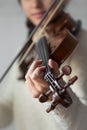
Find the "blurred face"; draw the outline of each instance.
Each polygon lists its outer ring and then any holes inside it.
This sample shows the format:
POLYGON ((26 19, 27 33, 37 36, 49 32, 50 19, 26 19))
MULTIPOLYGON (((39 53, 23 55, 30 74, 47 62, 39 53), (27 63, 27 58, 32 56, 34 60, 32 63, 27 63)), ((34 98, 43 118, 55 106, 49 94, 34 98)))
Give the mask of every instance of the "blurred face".
POLYGON ((50 5, 52 1, 53 0, 21 0, 21 4, 25 13, 27 17, 27 19, 28 17, 30 21, 35 25, 37 25, 41 20, 45 12, 46 12, 50 5))

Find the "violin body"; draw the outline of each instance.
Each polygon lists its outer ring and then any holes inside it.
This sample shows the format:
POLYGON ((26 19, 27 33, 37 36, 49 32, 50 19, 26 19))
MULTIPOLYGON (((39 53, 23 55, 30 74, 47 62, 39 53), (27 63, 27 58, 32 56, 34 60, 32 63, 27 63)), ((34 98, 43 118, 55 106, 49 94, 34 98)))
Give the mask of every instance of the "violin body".
POLYGON ((50 44, 51 48, 50 46, 51 50, 50 57, 53 59, 60 65, 68 58, 73 51, 77 45, 78 41, 76 37, 72 35, 69 31, 65 29, 66 30, 64 30, 60 33, 59 33, 57 37, 56 35, 54 39, 51 40, 54 42, 50 43, 50 44))
POLYGON ((70 16, 71 15, 63 11, 62 7, 55 15, 53 19, 54 20, 51 20, 50 24, 49 22, 50 26, 47 27, 47 32, 48 30, 50 34, 51 33, 55 34, 55 32, 59 32, 64 29, 66 28, 67 29, 73 34, 76 35, 76 31, 78 33, 77 31, 79 31, 78 28, 80 29, 80 24, 79 26, 80 22, 79 20, 77 21, 76 21, 70 16))

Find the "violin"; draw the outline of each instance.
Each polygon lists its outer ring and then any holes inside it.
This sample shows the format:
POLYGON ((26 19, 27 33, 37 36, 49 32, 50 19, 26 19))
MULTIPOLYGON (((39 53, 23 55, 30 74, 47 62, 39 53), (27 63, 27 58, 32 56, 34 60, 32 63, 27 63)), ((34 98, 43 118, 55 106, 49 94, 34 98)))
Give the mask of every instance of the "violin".
POLYGON ((40 59, 42 59, 43 63, 43 65, 47 66, 46 67, 46 70, 44 72, 44 79, 50 84, 49 87, 49 91, 40 95, 39 97, 39 101, 42 103, 43 103, 49 100, 50 95, 52 95, 52 102, 48 109, 45 111, 49 112, 53 110, 58 104, 62 104, 65 107, 71 106, 69 105, 72 104, 72 100, 70 96, 67 91, 67 88, 77 80, 77 76, 72 77, 68 82, 69 83, 66 83, 62 80, 61 79, 65 74, 66 76, 70 74, 72 70, 70 66, 67 65, 62 68, 62 73, 59 74, 58 77, 55 77, 53 74, 51 69, 48 64, 48 61, 50 57, 49 52, 49 47, 47 43, 48 42, 46 38, 47 37, 41 37, 37 43, 36 42, 35 47, 40 59))
POLYGON ((49 8, 43 17, 41 21, 34 29, 31 33, 25 45, 14 59, 6 71, 1 78, 0 81, 1 82, 4 78, 16 60, 19 58, 19 63, 18 61, 19 67, 22 71, 23 69, 23 75, 19 79, 24 78, 28 67, 32 63, 35 58, 36 57, 31 57, 26 63, 26 60, 29 54, 32 53, 32 49, 35 48, 37 51, 38 54, 38 50, 42 50, 41 47, 42 45, 45 51, 39 52, 40 57, 42 60, 44 65, 46 65, 46 72, 44 72, 44 77, 50 85, 49 87, 49 91, 48 92, 41 95, 40 94, 39 100, 40 102, 44 102, 48 100, 51 93, 52 95, 52 102, 50 106, 47 110, 47 112, 49 112, 55 108, 59 103, 66 107, 70 106, 71 103, 72 105, 72 100, 68 92, 67 93, 67 88, 77 80, 77 76, 71 77, 73 78, 69 80, 68 83, 64 83, 64 85, 60 84, 60 80, 63 76, 64 75, 69 75, 71 72, 71 67, 67 65, 62 68, 62 73, 59 74, 58 77, 55 78, 55 77, 47 64, 50 57, 57 62, 60 67, 63 62, 64 62, 73 51, 77 45, 78 43, 76 36, 78 33, 80 29, 81 25, 81 21, 79 20, 77 21, 73 20, 73 19, 70 15, 63 11, 62 6, 64 0, 53 0, 49 8))

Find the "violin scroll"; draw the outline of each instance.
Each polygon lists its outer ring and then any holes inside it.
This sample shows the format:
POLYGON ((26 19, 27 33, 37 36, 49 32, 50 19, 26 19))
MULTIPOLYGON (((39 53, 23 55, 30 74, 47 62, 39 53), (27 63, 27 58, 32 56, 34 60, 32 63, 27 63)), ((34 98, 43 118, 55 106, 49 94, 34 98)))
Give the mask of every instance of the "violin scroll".
POLYGON ((49 91, 45 93, 40 95, 39 97, 39 101, 42 103, 43 103, 49 100, 50 94, 51 96, 51 101, 52 99, 51 105, 47 108, 46 112, 48 113, 54 109, 55 109, 55 108, 58 104, 62 104, 64 107, 68 107, 72 104, 72 100, 70 96, 67 91, 67 88, 74 83, 75 83, 75 81, 79 78, 76 76, 74 76, 70 79, 69 80, 66 84, 65 81, 61 80, 63 81, 61 82, 60 83, 61 77, 62 79, 65 74, 66 76, 71 74, 72 70, 70 66, 67 65, 62 68, 62 72, 60 73, 56 79, 56 80, 58 84, 58 88, 54 89, 55 90, 50 89, 49 91))

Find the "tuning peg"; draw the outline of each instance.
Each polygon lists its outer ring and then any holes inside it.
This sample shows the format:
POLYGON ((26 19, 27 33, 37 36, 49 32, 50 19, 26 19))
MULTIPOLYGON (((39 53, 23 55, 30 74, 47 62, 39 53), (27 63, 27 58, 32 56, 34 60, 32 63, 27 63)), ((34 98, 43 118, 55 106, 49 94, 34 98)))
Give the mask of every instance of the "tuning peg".
POLYGON ((71 74, 72 69, 71 68, 70 66, 66 65, 62 68, 62 71, 58 76, 56 79, 58 80, 62 78, 64 76, 62 75, 67 75, 71 74))
POLYGON ((47 92, 40 95, 39 97, 39 101, 42 103, 43 103, 49 100, 49 97, 52 92, 50 89, 48 92, 47 90, 47 92))
POLYGON ((67 88, 75 82, 78 78, 79 77, 75 76, 73 77, 70 79, 69 79, 68 83, 66 83, 64 87, 60 90, 61 93, 65 92, 67 88))
POLYGON ((52 101, 50 106, 46 109, 47 114, 48 113, 54 109, 55 109, 56 106, 60 103, 62 103, 60 102, 64 100, 59 96, 57 92, 55 92, 52 97, 52 101))
POLYGON ((62 69, 62 73, 66 75, 70 75, 72 71, 71 67, 67 65, 65 65, 62 69))

